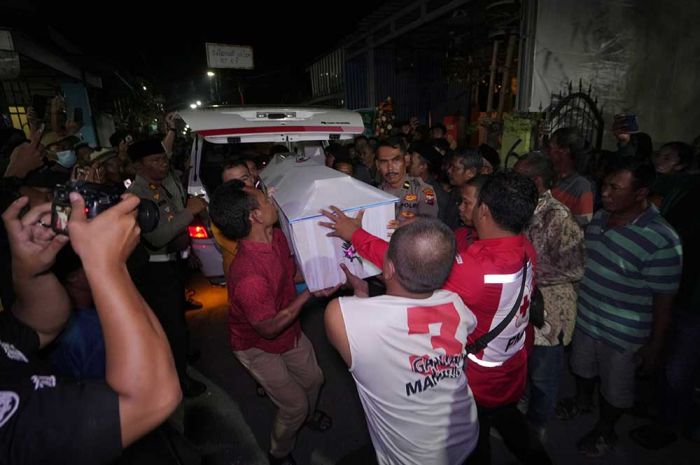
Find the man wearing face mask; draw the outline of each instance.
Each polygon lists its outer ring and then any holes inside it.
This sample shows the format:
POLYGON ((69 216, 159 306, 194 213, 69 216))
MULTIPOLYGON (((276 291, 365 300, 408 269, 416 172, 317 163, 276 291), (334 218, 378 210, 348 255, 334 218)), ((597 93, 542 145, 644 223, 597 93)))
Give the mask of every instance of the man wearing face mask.
POLYGON ((46 147, 47 159, 51 162, 55 162, 50 165, 52 171, 66 175, 66 182, 70 174, 77 161, 77 156, 73 147, 81 141, 77 136, 68 136, 46 147))

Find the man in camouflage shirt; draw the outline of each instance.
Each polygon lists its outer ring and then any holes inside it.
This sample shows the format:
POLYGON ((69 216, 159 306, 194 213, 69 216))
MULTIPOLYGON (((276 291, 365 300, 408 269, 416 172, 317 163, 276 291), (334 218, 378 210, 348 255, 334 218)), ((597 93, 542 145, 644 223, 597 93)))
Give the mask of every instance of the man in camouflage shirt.
POLYGON ((585 260, 584 233, 567 207, 552 196, 550 189, 553 185, 555 173, 550 159, 543 154, 532 152, 519 161, 514 168, 516 172, 533 180, 539 191, 539 200, 530 224, 524 232, 537 252, 536 283, 543 296, 545 316, 545 322, 542 328, 535 328, 535 344, 528 361, 528 383, 530 387, 527 417, 542 437, 547 422, 554 411, 564 357, 564 347, 571 342, 575 323, 577 295, 575 286, 583 277, 585 260))
POLYGON ((438 206, 434 188, 419 178, 408 176, 406 172, 406 146, 400 138, 392 137, 381 142, 376 151, 376 165, 379 173, 383 179, 380 189, 399 198, 399 202, 396 205, 396 220, 399 224, 413 219, 419 215, 436 218, 438 214, 438 206))

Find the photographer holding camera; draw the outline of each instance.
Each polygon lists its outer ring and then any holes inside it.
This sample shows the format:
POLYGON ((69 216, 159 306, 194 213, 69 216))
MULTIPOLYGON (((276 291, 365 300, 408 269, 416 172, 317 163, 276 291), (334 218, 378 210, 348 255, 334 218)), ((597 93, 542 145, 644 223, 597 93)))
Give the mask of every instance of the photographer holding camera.
POLYGON ((135 142, 129 147, 128 152, 136 171, 136 178, 128 190, 143 199, 152 200, 159 208, 159 220, 157 226, 150 232, 141 234, 141 241, 148 253, 148 259, 139 270, 131 269, 134 280, 139 290, 160 321, 169 340, 183 392, 186 397, 195 397, 206 391, 206 385, 191 378, 187 373, 188 333, 184 309, 185 278, 180 262, 188 251, 190 242, 187 227, 196 215, 207 209, 207 203, 198 197, 188 199, 186 191, 171 168, 164 142, 154 137, 135 142))
POLYGON ((17 299, 12 309, 0 312, 0 453, 4 463, 49 463, 94 464, 111 463, 120 455, 121 450, 160 424, 179 405, 181 394, 167 340, 159 323, 132 283, 126 268, 126 259, 138 243, 140 231, 134 219, 139 198, 126 195, 121 202, 88 222, 84 213, 85 203, 80 195, 74 192, 70 196, 72 214, 68 226, 68 235, 58 235, 48 227, 50 204, 37 205, 24 215, 20 213, 28 203, 27 197, 22 197, 11 204, 3 214, 12 256, 12 271, 17 299), (37 352, 51 342, 61 331, 69 317, 71 304, 65 289, 51 271, 57 254, 69 241, 81 260, 94 297, 106 344, 106 381, 77 382, 55 376, 36 356, 37 352))

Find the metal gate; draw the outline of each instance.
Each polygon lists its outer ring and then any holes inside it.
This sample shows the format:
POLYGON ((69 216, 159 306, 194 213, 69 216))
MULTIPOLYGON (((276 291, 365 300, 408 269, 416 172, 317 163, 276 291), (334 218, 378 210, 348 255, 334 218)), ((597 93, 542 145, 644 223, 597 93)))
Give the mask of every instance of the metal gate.
POLYGON ((604 121, 600 110, 597 105, 597 98, 591 98, 591 87, 584 93, 581 81, 579 81, 578 92, 573 92, 571 81, 568 86, 568 94, 563 96, 561 92, 557 95, 553 95, 550 105, 545 111, 544 120, 545 139, 560 127, 575 127, 579 129, 585 140, 588 149, 601 150, 604 127, 604 121))

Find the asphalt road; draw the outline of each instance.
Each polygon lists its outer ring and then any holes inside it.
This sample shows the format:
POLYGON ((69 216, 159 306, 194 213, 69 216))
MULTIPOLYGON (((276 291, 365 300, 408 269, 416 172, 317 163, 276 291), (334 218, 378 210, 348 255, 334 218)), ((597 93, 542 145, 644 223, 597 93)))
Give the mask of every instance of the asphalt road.
MULTIPOLYGON (((226 323, 227 306, 225 288, 210 285, 200 277, 195 277, 191 285, 197 292, 195 298, 206 304, 202 310, 188 312, 192 346, 200 350, 202 356, 192 366, 192 374, 207 382, 210 391, 198 398, 186 401, 174 418, 183 430, 185 436, 199 452, 205 465, 241 464, 246 465, 265 464, 274 407, 268 398, 256 396, 255 383, 233 356, 228 343, 226 323)), ((365 464, 370 442, 360 402, 352 379, 343 362, 326 339, 322 317, 326 301, 313 300, 307 304, 302 313, 302 327, 314 346, 326 380, 318 406, 333 418, 333 427, 324 434, 304 429, 299 436, 294 456, 299 464, 327 465, 339 462, 365 464)), ((628 431, 646 420, 626 415, 617 427, 619 442, 617 446, 606 458, 594 460, 580 456, 576 451, 575 442, 592 427, 595 420, 595 415, 585 415, 568 422, 552 419, 545 445, 556 465, 601 464, 640 465, 662 464, 695 465, 700 463, 700 445, 683 439, 660 451, 648 451, 633 443, 628 436, 628 431)), ((500 438, 492 437, 493 465, 516 463, 515 459, 506 451, 500 438)), ((560 397, 573 396, 573 380, 567 372, 562 371, 563 380, 560 397)))

